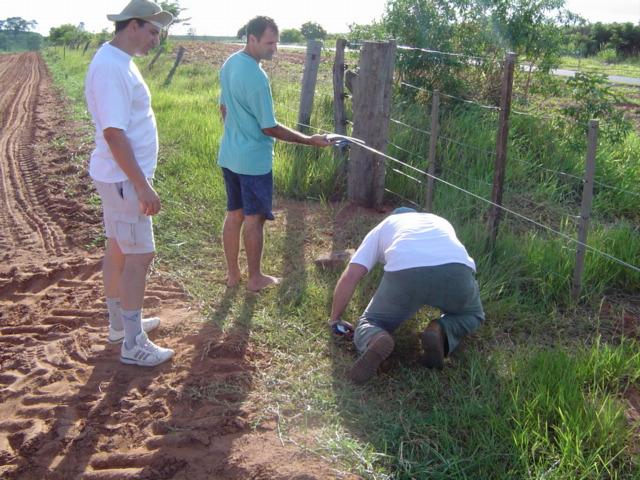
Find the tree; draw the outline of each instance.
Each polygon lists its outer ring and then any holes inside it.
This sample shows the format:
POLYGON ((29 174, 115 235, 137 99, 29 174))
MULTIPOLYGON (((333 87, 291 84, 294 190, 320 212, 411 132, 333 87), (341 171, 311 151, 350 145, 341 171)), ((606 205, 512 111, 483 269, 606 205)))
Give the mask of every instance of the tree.
POLYGON ((98 33, 94 35, 95 40, 98 45, 101 45, 106 42, 110 39, 112 35, 110 31, 107 28, 103 29, 98 33))
POLYGON ((292 28, 293 29, 285 29, 281 32, 280 37, 280 41, 283 43, 303 43, 304 37, 300 31, 296 29, 292 28))
POLYGON ((171 1, 163 0, 157 4, 164 10, 172 14, 174 19, 171 25, 162 31, 161 36, 161 44, 165 43, 169 33, 169 28, 174 25, 177 25, 181 23, 185 23, 191 20, 191 17, 187 18, 181 18, 180 15, 188 9, 183 8, 179 5, 179 1, 175 0, 171 1))
POLYGON ((349 31, 346 38, 353 43, 359 43, 365 40, 382 40, 388 37, 382 22, 373 21, 371 24, 360 24, 352 23, 348 25, 349 31))
POLYGON ((70 24, 64 24, 58 27, 51 27, 49 34, 49 41, 55 45, 63 45, 78 44, 91 38, 91 34, 83 30, 78 26, 70 24))
POLYGON ((236 35, 238 39, 243 39, 246 35, 247 28, 247 24, 244 24, 243 26, 239 28, 236 35))
POLYGON ((10 17, 0 21, 0 51, 38 50, 42 42, 42 35, 31 31, 38 23, 34 20, 29 21, 19 17, 10 17))
MULTIPOLYGON (((391 38, 396 38, 399 44, 444 52, 453 52, 471 57, 488 57, 500 61, 507 50, 515 51, 520 59, 525 58, 544 71, 553 64, 562 45, 560 28, 555 24, 565 0, 389 0, 383 19, 385 29, 391 38)), ((476 61, 472 70, 469 57, 437 54, 426 55, 421 51, 410 50, 399 52, 397 64, 400 72, 420 85, 463 95, 480 94, 493 98, 497 95, 496 87, 499 83, 499 72, 496 61, 476 61), (487 80, 483 83, 486 92, 478 91, 478 78, 487 80)))
POLYGON ((304 38, 308 40, 320 39, 324 39, 327 34, 326 30, 320 25, 317 23, 308 21, 301 26, 300 31, 304 38))
POLYGON ((0 31, 10 32, 16 35, 22 32, 27 32, 31 30, 37 26, 37 21, 33 20, 29 21, 26 20, 21 17, 9 17, 4 20, 0 21, 0 31))

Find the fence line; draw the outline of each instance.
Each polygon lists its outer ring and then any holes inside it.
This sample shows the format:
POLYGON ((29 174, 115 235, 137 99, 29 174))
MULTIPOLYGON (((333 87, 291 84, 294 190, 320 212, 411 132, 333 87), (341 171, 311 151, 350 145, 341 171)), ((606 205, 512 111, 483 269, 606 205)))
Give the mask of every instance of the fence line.
POLYGON ((431 134, 431 132, 426 130, 421 129, 393 118, 390 118, 390 121, 394 123, 405 127, 413 130, 417 132, 429 135, 431 134))
MULTIPOLYGON (((555 229, 501 205, 495 203, 483 197, 436 176, 431 177, 435 180, 462 192, 521 219, 553 233, 571 242, 581 246, 614 262, 640 273, 640 268, 592 246, 575 239, 555 229)), ((357 148, 361 148, 369 151, 382 157, 402 165, 416 172, 426 176, 430 176, 428 173, 421 170, 384 153, 374 149, 366 145, 357 143, 353 144, 357 148)))
POLYGON ((415 158, 424 159, 424 157, 414 152, 409 151, 390 141, 389 140, 388 144, 393 147, 415 158))
POLYGON ((420 205, 414 201, 405 197, 404 196, 385 187, 384 190, 385 192, 389 193, 398 197, 404 201, 413 205, 419 209, 421 208, 421 205, 420 205))
POLYGON ((425 184, 424 183, 423 181, 404 172, 395 168, 393 168, 390 170, 401 175, 421 185, 425 184))
POLYGON ((473 150, 481 153, 487 156, 493 157, 496 153, 493 151, 484 149, 479 147, 455 140, 449 137, 443 135, 439 135, 438 138, 444 140, 448 143, 458 145, 470 150, 473 150))
MULTIPOLYGON (((608 259, 640 274, 640 268, 586 243, 580 241, 558 230, 528 217, 502 205, 497 204, 492 201, 441 178, 435 175, 430 174, 396 158, 372 148, 367 145, 356 143, 351 144, 357 148, 362 148, 405 167, 415 172, 431 178, 437 181, 499 209, 520 219, 552 233, 560 237, 608 259)), ((397 193, 386 188, 383 190, 397 196, 421 208, 417 203, 397 193)), ((312 129, 326 133, 331 133, 330 131, 310 125, 303 125, 312 129)), ((408 176, 405 172, 401 172, 396 169, 392 170, 396 172, 408 176)), ((570 214, 566 218, 573 218, 570 214)), ((420 184, 425 184, 421 180, 420 184)), ((409 177, 418 180, 413 177, 409 177)))
POLYGON ((409 51, 416 51, 429 54, 435 55, 450 56, 458 58, 465 58, 474 60, 478 60, 482 62, 487 62, 500 64, 501 61, 488 57, 477 56, 473 55, 450 52, 446 52, 435 50, 401 45, 396 47, 398 50, 409 51))
MULTIPOLYGON (((458 101, 462 103, 470 104, 484 109, 495 111, 499 111, 501 107, 495 106, 487 105, 460 97, 444 93, 439 91, 440 95, 444 97, 458 101)), ((400 85, 417 90, 428 93, 433 95, 433 91, 423 87, 419 87, 408 83, 401 80, 400 85)))
MULTIPOLYGON (((583 177, 573 174, 557 170, 547 168, 522 159, 519 155, 509 154, 510 158, 522 164, 533 166, 541 170, 558 175, 574 179, 581 183, 585 183, 583 177)), ((437 137, 439 142, 440 138, 448 143, 457 145, 483 154, 490 157, 496 153, 491 150, 483 149, 479 147, 456 140, 441 134, 437 137)), ((618 187, 597 180, 593 182, 601 187, 611 189, 622 193, 640 197, 640 192, 638 192, 618 187)), ((430 131, 421 129, 405 123, 391 117, 391 122, 397 124, 424 134, 431 135, 430 131)), ((422 158, 421 155, 407 150, 394 143, 388 142, 395 148, 415 157, 422 158)), ((297 110, 293 109, 285 104, 281 104, 287 109, 297 113, 297 110)), ((322 130, 326 133, 332 133, 332 130, 322 130)), ((346 120, 347 124, 353 125, 353 122, 346 120)), ((323 124, 325 127, 329 125, 323 124)))
MULTIPOLYGON (((519 199, 540 209, 546 211, 553 213, 561 219, 564 218, 568 219, 575 223, 580 216, 572 214, 570 212, 550 205, 537 202, 530 198, 522 195, 517 191, 512 189, 507 188, 503 191, 508 197, 510 199, 519 199)), ((441 166, 440 170, 458 178, 476 184, 477 186, 492 187, 492 183, 473 177, 450 168, 441 166)), ((424 181, 415 178, 397 169, 392 168, 392 171, 424 184, 424 181)), ((413 156, 417 156, 417 155, 407 151, 404 151, 413 156)))

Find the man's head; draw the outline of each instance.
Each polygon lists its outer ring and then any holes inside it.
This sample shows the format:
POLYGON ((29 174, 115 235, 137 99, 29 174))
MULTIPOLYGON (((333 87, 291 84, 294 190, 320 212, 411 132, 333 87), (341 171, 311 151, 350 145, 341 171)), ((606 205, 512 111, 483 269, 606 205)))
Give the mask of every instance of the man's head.
POLYGON ((272 18, 264 16, 257 16, 249 21, 246 27, 246 51, 258 61, 263 60, 270 60, 277 50, 277 44, 279 40, 279 31, 275 22, 272 18))
POLYGON ((129 4, 118 14, 113 14, 107 15, 108 20, 115 22, 116 35, 124 42, 124 47, 128 53, 138 56, 147 54, 150 49, 158 45, 160 38, 160 31, 169 25, 173 20, 173 14, 162 10, 160 6, 153 2, 148 0, 131 0, 129 4))
POLYGON ((416 210, 412 208, 408 207, 399 207, 395 209, 394 209, 391 214, 394 215, 394 214, 411 213, 416 213, 416 210))

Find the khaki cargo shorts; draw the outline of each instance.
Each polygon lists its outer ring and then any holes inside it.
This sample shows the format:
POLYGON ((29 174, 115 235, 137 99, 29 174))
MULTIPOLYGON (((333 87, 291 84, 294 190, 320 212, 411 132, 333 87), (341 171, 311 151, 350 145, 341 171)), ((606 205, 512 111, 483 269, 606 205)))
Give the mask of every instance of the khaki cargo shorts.
POLYGON ((155 245, 151 217, 140 213, 139 201, 134 188, 130 181, 125 181, 113 183, 108 183, 92 180, 101 198, 106 238, 115 239, 123 254, 136 254, 151 253, 155 251, 155 245))

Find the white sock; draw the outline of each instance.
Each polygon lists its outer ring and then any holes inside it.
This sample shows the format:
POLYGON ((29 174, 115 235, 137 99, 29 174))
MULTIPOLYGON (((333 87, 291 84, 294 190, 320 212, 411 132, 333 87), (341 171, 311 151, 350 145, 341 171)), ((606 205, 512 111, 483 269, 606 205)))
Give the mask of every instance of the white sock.
POLYGON ((122 309, 122 317, 124 329, 124 340, 125 348, 130 349, 135 345, 135 337, 142 332, 142 325, 141 310, 126 311, 122 309))
POLYGON ((114 329, 120 331, 124 328, 123 326, 121 306, 120 302, 120 298, 107 298, 106 301, 109 317, 109 325, 114 329))

